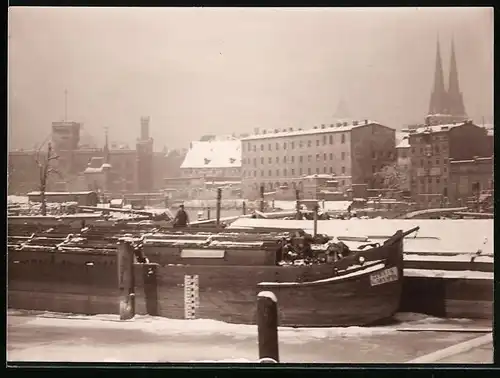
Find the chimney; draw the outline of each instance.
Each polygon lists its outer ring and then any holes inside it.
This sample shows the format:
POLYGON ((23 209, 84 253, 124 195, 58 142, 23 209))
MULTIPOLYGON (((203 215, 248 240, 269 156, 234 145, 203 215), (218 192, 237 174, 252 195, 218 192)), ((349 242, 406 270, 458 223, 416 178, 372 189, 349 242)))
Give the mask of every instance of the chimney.
POLYGON ((254 134, 257 135, 259 134, 259 128, 257 127, 255 128, 254 129, 254 134))
POLYGON ((317 126, 314 126, 313 129, 317 129, 317 126))
POLYGON ((330 126, 331 128, 335 126, 334 124, 330 124, 330 126))
POLYGON ((368 124, 368 120, 366 119, 364 121, 366 126, 368 124))
POLYGON ((342 125, 341 121, 340 123, 339 121, 337 124, 336 122, 336 127, 341 127, 342 125))
POLYGON ((345 122, 344 121, 343 126, 348 126, 348 124, 349 123, 345 122))
POLYGON ((149 124, 150 118, 145 116, 144 116, 140 118, 141 126, 141 140, 144 141, 149 139, 149 124))
POLYGON ((262 130, 262 134, 266 134, 266 130, 264 130, 266 129, 262 130))
POLYGON ((353 121, 353 126, 357 126, 358 125, 358 121, 353 121))
POLYGON ((325 128, 325 124, 322 124, 321 127, 321 129, 324 129, 325 128))
POLYGON ((293 131, 293 127, 290 127, 289 130, 291 133, 293 131))
POLYGON ((277 133, 279 132, 279 129, 275 129, 274 132, 277 133))

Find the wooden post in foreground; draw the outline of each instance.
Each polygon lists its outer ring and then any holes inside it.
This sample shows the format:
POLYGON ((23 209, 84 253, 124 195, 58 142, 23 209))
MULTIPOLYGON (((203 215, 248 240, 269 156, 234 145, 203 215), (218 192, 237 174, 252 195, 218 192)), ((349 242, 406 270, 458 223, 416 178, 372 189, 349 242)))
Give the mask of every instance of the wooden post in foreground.
POLYGON ((135 298, 134 265, 134 255, 131 243, 126 237, 119 240, 117 252, 118 280, 118 284, 120 295, 120 304, 119 306, 120 320, 127 320, 133 318, 135 315, 135 298))
POLYGON ((246 215, 246 203, 247 202, 243 201, 242 206, 242 211, 243 215, 246 215))
POLYGON ((219 227, 220 225, 221 206, 222 189, 218 187, 217 191, 217 195, 216 214, 216 226, 219 227))
POLYGON ((262 184, 260 187, 260 211, 263 212, 264 212, 264 187, 262 184))
POLYGON ((273 292, 266 291, 258 293, 257 304, 257 316, 258 334, 259 358, 261 362, 272 362, 269 359, 279 362, 278 331, 278 308, 277 299, 273 292))
POLYGON ((314 235, 312 236, 316 237, 317 236, 317 232, 318 214, 318 208, 319 208, 318 204, 315 204, 314 207, 313 211, 314 221, 314 235))
POLYGON ((210 219, 211 211, 210 207, 208 207, 206 208, 207 214, 207 219, 210 219))

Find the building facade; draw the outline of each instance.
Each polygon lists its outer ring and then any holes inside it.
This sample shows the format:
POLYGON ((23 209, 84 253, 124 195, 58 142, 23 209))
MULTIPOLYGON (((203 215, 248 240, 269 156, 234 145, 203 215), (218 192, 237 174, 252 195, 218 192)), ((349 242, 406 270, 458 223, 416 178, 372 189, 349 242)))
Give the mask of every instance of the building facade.
POLYGON ((324 125, 307 130, 276 130, 269 132, 256 130, 256 134, 242 139, 242 174, 243 196, 249 199, 258 198, 261 184, 267 193, 283 186, 300 189, 304 177, 316 174, 326 174, 338 181, 340 190, 346 190, 354 183, 364 183, 373 185, 373 174, 383 166, 395 161, 395 130, 377 123, 366 120, 364 122, 340 123, 324 125))
POLYGON ((482 191, 489 191, 493 190, 494 184, 494 176, 493 157, 477 157, 467 160, 450 160, 450 184, 449 193, 450 201, 458 205, 466 204, 468 198, 474 197, 478 197, 482 191))
POLYGON ((403 137, 401 141, 397 144, 396 149, 397 158, 396 165, 400 173, 404 178, 400 184, 400 189, 404 191, 410 191, 410 183, 411 161, 411 151, 409 139, 409 135, 403 137))
POLYGON ((410 131, 409 139, 411 155, 411 191, 417 200, 425 201, 423 198, 429 195, 439 195, 449 198, 450 194, 450 161, 455 160, 461 161, 466 160, 472 160, 478 157, 485 157, 489 158, 493 156, 493 146, 492 139, 485 128, 475 125, 470 121, 459 124, 432 126, 424 126, 410 131))

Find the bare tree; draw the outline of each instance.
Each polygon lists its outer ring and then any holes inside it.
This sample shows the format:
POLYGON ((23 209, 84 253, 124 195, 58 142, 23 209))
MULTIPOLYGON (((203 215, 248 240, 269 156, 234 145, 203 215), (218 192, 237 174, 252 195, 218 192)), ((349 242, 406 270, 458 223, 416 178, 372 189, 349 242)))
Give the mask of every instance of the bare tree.
POLYGON ((381 187, 385 189, 392 189, 401 190, 405 186, 409 179, 409 172, 403 168, 396 164, 392 164, 384 166, 381 170, 374 174, 374 177, 377 182, 380 183, 381 187))
POLYGON ((46 198, 45 194, 47 186, 47 180, 50 174, 55 173, 61 175, 56 169, 51 166, 51 161, 59 158, 59 156, 54 154, 52 148, 51 144, 49 141, 47 155, 43 161, 40 160, 38 152, 37 154, 36 161, 39 168, 40 178, 40 184, 41 206, 41 212, 44 217, 46 214, 46 198))

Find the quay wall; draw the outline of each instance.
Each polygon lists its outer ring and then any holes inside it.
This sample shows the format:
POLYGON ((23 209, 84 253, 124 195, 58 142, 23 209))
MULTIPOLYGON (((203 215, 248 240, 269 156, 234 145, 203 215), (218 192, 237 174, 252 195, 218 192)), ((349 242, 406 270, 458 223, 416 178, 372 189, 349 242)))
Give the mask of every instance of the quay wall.
MULTIPOLYGON (((118 271, 115 255, 95 255, 72 253, 28 252, 13 251, 8 254, 8 308, 74 313, 90 315, 99 314, 117 314, 119 308, 118 271)), ((253 323, 255 314, 253 304, 257 291, 257 282, 278 280, 287 281, 293 280, 290 270, 267 266, 260 267, 240 266, 180 265, 174 264, 162 266, 152 263, 135 265, 136 298, 136 313, 180 319, 184 317, 185 303, 184 276, 189 275, 199 275, 199 305, 196 311, 196 317, 232 322, 253 323)), ((440 317, 493 319, 493 282, 492 273, 482 273, 484 277, 469 278, 474 272, 449 277, 405 276, 400 311, 424 313, 440 317)), ((313 276, 307 278, 313 280, 313 276)))

